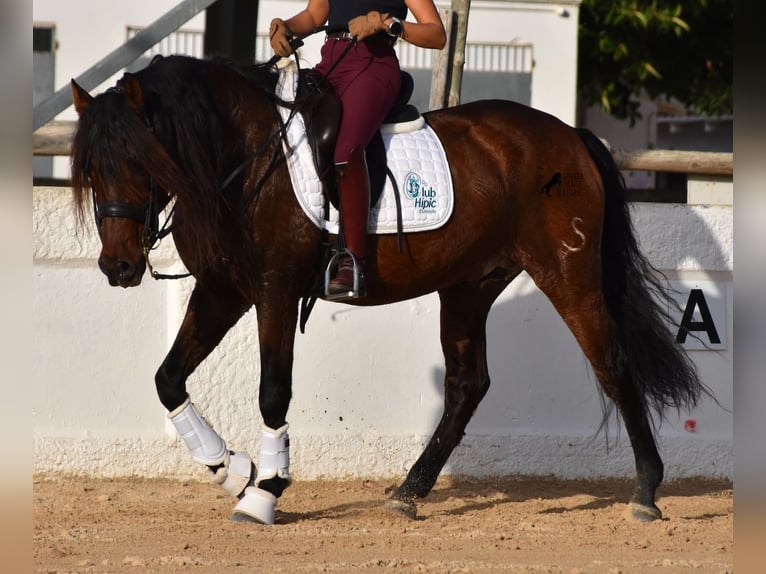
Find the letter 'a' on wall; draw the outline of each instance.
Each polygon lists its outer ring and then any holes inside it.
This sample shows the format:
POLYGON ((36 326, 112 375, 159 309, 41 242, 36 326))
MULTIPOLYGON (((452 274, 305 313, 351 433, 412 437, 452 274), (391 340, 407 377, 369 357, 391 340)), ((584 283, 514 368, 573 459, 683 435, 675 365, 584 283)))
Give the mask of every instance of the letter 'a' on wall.
POLYGON ((718 351, 727 349, 727 284, 723 282, 703 281, 683 281, 679 282, 671 282, 674 298, 678 304, 678 309, 671 309, 671 316, 675 319, 672 328, 676 343, 682 345, 685 350, 709 350, 718 351))

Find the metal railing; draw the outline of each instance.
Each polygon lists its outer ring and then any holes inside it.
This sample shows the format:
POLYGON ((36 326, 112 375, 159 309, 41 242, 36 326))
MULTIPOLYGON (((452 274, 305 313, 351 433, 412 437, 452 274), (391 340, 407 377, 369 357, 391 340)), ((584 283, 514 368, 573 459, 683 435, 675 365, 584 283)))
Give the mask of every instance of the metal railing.
MULTIPOLYGON (((196 30, 178 30, 167 35, 140 56, 140 58, 151 58, 158 55, 181 54, 201 58, 204 51, 204 32, 196 30)), ((144 29, 143 27, 127 26, 127 39, 130 40, 140 34, 144 29)))
MULTIPOLYGON (((533 47, 531 42, 512 41, 503 43, 489 43, 469 42, 466 46, 465 69, 472 71, 512 72, 532 73, 533 65, 533 47)), ((204 33, 200 31, 177 31, 171 33, 149 49, 142 56, 149 58, 159 55, 181 54, 199 58, 203 57, 203 41, 204 33)), ((397 42, 396 51, 402 66, 411 69, 430 69, 433 65, 433 50, 421 48, 405 42, 397 42)), ((267 34, 257 34, 254 61, 266 61, 273 55, 267 34)), ((140 33, 144 29, 139 27, 127 27, 128 40, 140 33)))
MULTIPOLYGON (((142 30, 124 44, 93 65, 74 80, 84 89, 91 91, 111 76, 127 66, 169 34, 214 3, 217 0, 183 0, 148 27, 142 30)), ((72 104, 71 87, 67 85, 33 108, 33 131, 44 125, 72 104)))
MULTIPOLYGON (((204 57, 204 32, 197 30, 178 30, 169 34, 146 51, 141 56, 149 59, 157 55, 169 56, 173 54, 184 55, 199 58, 204 57)), ((267 61, 273 54, 267 34, 258 34, 256 37, 254 61, 267 61)), ((143 32, 143 27, 127 26, 127 32, 128 40, 143 32)))

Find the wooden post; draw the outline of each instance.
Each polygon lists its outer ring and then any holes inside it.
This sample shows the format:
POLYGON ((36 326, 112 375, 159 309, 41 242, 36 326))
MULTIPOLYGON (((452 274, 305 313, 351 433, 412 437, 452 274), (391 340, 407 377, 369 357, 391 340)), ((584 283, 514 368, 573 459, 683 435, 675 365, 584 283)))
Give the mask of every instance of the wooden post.
POLYGON ((430 110, 440 109, 447 106, 448 99, 447 97, 451 74, 451 62, 453 62, 456 18, 454 16, 454 12, 450 9, 443 9, 439 11, 445 28, 447 39, 445 47, 434 55, 433 69, 430 92, 429 105, 430 110))
POLYGON ((218 0, 206 10, 204 42, 203 50, 206 57, 219 56, 231 59, 246 64, 253 63, 255 56, 257 17, 259 0, 218 0))
POLYGON ((463 67, 465 62, 465 52, 468 18, 471 0, 452 0, 452 9, 457 18, 456 34, 448 100, 448 106, 450 107, 459 105, 461 92, 463 67))

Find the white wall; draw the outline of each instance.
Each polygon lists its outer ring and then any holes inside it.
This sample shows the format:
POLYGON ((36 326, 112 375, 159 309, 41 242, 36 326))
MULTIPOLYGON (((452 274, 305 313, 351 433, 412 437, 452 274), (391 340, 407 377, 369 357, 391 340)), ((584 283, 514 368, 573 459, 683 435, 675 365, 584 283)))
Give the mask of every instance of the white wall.
MULTIPOLYGON (((92 475, 203 476, 169 426, 154 391, 153 374, 172 342, 192 280, 161 282, 146 278, 140 287, 126 290, 110 287, 96 265, 99 247, 91 232, 76 234, 68 189, 38 187, 34 192, 34 329, 36 340, 32 369, 36 400, 33 416, 36 470, 78 472, 92 475)), ((300 478, 360 476, 400 477, 417 457, 441 414, 443 367, 438 335, 438 297, 431 296, 370 310, 319 301, 304 335, 297 334, 293 401, 289 413, 294 475, 300 478)), ((480 476, 515 473, 570 477, 633 476, 633 460, 625 432, 616 422, 611 425, 609 453, 604 434, 597 434, 602 415, 596 386, 578 346, 551 306, 526 276, 522 276, 500 297, 487 324, 489 364, 493 384, 445 472, 480 476)), ((702 285, 724 341, 716 350, 689 351, 705 380, 725 407, 732 407, 732 207, 637 204, 635 221, 644 247, 653 262, 687 290, 702 285)), ((188 382, 191 395, 231 446, 256 452, 261 422, 256 403, 259 365, 255 316, 248 314, 188 382)), ((669 476, 732 476, 732 414, 707 400, 693 412, 674 416, 660 428, 660 443, 669 476), (684 428, 686 420, 694 420, 694 433, 684 428)), ((180 270, 167 244, 155 260, 160 270, 180 270)))
MULTIPOLYGON (((67 190, 35 189, 34 324, 37 342, 32 377, 36 398, 33 416, 36 468, 102 475, 198 476, 202 473, 170 431, 154 391, 153 375, 175 335, 192 280, 159 283, 146 278, 140 289, 111 289, 97 268, 98 240, 84 233, 77 237, 67 190)), ((401 476, 421 450, 441 412, 443 365, 438 339, 438 298, 432 296, 372 310, 318 302, 306 334, 297 336, 294 398, 290 413, 294 475, 298 477, 339 476, 401 476)), ((551 474, 565 477, 632 476, 632 457, 624 430, 607 453, 604 435, 596 435, 602 416, 597 391, 581 352, 553 309, 528 278, 522 276, 500 297, 489 319, 489 362, 493 383, 446 471, 479 475, 508 473, 551 474)), ((731 206, 638 205, 636 225, 653 262, 688 289, 698 284, 706 289, 727 340, 718 351, 690 351, 704 377, 725 407, 732 407, 731 206)), ((467 38, 472 41, 526 40, 534 43, 532 105, 574 124, 578 1, 473 1, 467 38)), ((34 22, 55 22, 58 40, 56 90, 125 41, 127 25, 147 26, 173 6, 176 0, 68 0, 33 0, 34 22)), ((255 451, 261 423, 257 408, 258 355, 255 317, 250 313, 189 381, 189 390, 232 447, 255 451)), ((661 427, 661 444, 670 476, 732 476, 732 414, 706 401, 697 411, 672 418, 661 427), (695 433, 683 429, 685 420, 695 420, 695 433)), ((259 28, 264 31, 272 17, 294 14, 305 4, 301 1, 260 1, 259 28)), ((161 269, 179 269, 168 245, 156 261, 161 269)), ((67 177, 67 158, 57 158, 57 176, 67 177)), ((303 55, 309 59, 322 40, 310 40, 303 55)), ((202 30, 205 19, 200 15, 184 28, 202 30)), ((58 119, 75 119, 71 108, 58 119)))

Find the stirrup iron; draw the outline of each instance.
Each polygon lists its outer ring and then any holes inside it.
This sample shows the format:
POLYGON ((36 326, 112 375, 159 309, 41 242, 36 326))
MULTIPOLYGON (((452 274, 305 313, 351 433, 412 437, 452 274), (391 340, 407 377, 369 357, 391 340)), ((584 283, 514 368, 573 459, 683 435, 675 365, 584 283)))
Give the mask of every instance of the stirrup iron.
POLYGON ((349 249, 343 249, 332 256, 325 270, 324 283, 324 298, 329 301, 339 301, 357 299, 367 295, 363 292, 362 265, 358 258, 349 249), (339 260, 345 256, 350 256, 353 267, 353 286, 351 290, 334 293, 330 293, 330 282, 332 278, 332 269, 338 266, 339 260))

